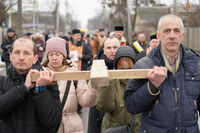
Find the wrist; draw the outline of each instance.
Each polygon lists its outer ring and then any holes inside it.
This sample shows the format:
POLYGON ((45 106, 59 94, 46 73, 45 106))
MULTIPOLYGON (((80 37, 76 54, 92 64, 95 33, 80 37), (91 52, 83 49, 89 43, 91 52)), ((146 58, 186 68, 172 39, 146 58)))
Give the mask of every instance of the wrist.
POLYGON ((35 86, 34 93, 37 94, 46 92, 46 86, 35 86))
POLYGON ((24 84, 24 86, 27 92, 29 92, 30 89, 28 88, 26 84, 24 84))
POLYGON ((160 92, 160 88, 159 87, 155 87, 155 85, 154 85, 149 81, 148 80, 147 87, 151 95, 158 95, 160 92))

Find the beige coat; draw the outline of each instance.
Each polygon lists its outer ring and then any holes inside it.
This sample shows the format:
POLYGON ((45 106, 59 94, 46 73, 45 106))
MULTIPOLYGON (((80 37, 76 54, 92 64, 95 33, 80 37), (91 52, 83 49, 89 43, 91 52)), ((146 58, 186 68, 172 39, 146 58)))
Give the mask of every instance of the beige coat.
MULTIPOLYGON (((63 109, 62 116, 62 118, 60 126, 57 132, 58 133, 83 133, 83 126, 82 121, 77 112, 78 104, 79 104, 83 107, 87 107, 94 106, 96 102, 97 92, 97 90, 90 87, 90 84, 86 84, 88 83, 84 80, 79 80, 77 85, 77 89, 75 90, 74 84, 72 80, 71 84, 68 97, 63 109), (89 87, 87 86, 89 85, 89 87)), ((62 101, 65 91, 67 83, 67 81, 57 81, 58 84, 60 92, 60 97, 61 101, 62 101)), ((70 67, 66 69, 65 72, 70 71, 77 71, 77 67, 70 67)))

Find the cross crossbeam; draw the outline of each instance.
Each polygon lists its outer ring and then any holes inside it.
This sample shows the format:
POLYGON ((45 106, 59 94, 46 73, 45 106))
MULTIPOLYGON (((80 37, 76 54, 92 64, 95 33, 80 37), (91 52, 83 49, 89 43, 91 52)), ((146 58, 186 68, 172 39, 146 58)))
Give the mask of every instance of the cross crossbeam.
MULTIPOLYGON (((97 83, 100 87, 101 86, 108 84, 108 79, 143 79, 147 78, 147 74, 150 69, 132 69, 114 70, 107 70, 104 60, 94 60, 90 71, 83 71, 65 72, 55 72, 55 74, 54 81, 63 80, 92 80, 92 81, 97 83)), ((39 74, 32 74, 31 77, 32 81, 35 82, 39 76, 39 74)))

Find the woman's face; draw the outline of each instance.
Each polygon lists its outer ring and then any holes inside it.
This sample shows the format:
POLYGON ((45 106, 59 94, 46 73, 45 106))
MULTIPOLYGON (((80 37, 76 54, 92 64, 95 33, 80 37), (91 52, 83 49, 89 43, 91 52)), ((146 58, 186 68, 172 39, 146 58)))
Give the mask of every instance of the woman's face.
POLYGON ((62 64, 64 57, 62 53, 58 52, 49 52, 48 55, 49 62, 50 66, 54 68, 58 68, 62 66, 62 64))
POLYGON ((120 58, 117 62, 117 69, 132 69, 134 65, 134 62, 131 58, 127 57, 124 57, 120 58))

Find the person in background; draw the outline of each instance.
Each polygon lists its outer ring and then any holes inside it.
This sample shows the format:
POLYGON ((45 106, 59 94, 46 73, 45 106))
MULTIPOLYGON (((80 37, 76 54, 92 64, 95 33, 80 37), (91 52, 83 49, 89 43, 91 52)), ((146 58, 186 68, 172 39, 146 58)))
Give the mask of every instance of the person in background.
POLYGON ((44 41, 46 42, 50 37, 49 38, 49 33, 45 31, 42 33, 44 37, 44 41))
MULTIPOLYGON (((78 104, 79 104, 83 107, 89 107, 95 105, 96 101, 97 94, 97 90, 88 86, 87 82, 84 80, 81 80, 77 81, 72 81, 70 85, 68 96, 62 110, 62 120, 57 133, 83 133, 83 124, 81 119, 77 112, 78 104)), ((71 61, 66 59, 67 51, 66 53, 65 45, 66 41, 65 40, 58 37, 50 38, 47 42, 46 50, 47 58, 43 63, 43 67, 45 67, 45 70, 48 70, 56 72, 64 72, 77 71, 77 65, 71 61)), ((66 81, 57 81, 60 93, 60 98, 63 103, 63 99, 66 89, 67 83, 68 81, 64 80, 66 81)))
MULTIPOLYGON (((106 65, 108 70, 112 70, 114 67, 113 63, 115 55, 115 54, 117 50, 120 46, 120 41, 116 38, 110 37, 112 38, 107 38, 103 46, 103 53, 101 53, 95 57, 97 58, 95 59, 104 59, 106 65)), ((95 107, 97 106, 94 106, 90 108, 89 112, 88 129, 88 133, 100 133, 101 131, 101 125, 104 114, 104 113, 100 111, 95 107)))
POLYGON ((60 32, 59 35, 59 37, 66 40, 67 41, 69 41, 69 38, 62 32, 60 32))
POLYGON ((100 42, 97 35, 95 34, 93 34, 90 42, 92 50, 92 52, 93 60, 94 60, 100 48, 100 42))
POLYGON ((136 54, 137 55, 143 51, 145 51, 148 47, 148 45, 145 40, 146 40, 145 34, 141 33, 137 35, 137 41, 133 42, 133 44, 131 46, 135 52, 136 54))
POLYGON ((92 49, 91 46, 91 41, 90 34, 87 34, 85 38, 85 42, 88 46, 88 47, 92 49))
POLYGON ((160 40, 160 44, 155 48, 146 56, 140 60, 135 63, 134 69, 151 69, 147 74, 147 79, 131 79, 129 83, 129 87, 126 89, 124 98, 127 109, 130 113, 135 114, 142 113, 140 133, 199 133, 198 120, 198 111, 200 111, 200 84, 199 80, 200 74, 200 56, 193 51, 185 47, 181 44, 184 38, 184 27, 182 19, 178 15, 168 14, 161 17, 158 22, 157 34, 157 38, 160 40))
MULTIPOLYGON (((109 80, 109 86, 103 87, 98 88, 98 96, 96 106, 100 111, 105 112, 105 114, 103 118, 101 129, 101 133, 103 133, 105 129, 107 129, 111 127, 118 126, 127 125, 131 127, 132 126, 134 133, 137 133, 139 130, 139 120, 135 121, 134 125, 136 126, 132 125, 132 115, 128 112, 124 103, 124 92, 128 85, 129 80, 127 79, 116 79, 112 80, 109 80)), ((132 69, 136 61, 136 55, 132 48, 128 46, 119 47, 115 55, 114 62, 114 68, 117 69, 132 69)))
POLYGON ((45 49, 45 44, 43 35, 39 33, 38 32, 35 36, 34 41, 37 48, 37 53, 39 62, 42 62, 43 57, 45 49))
POLYGON ((124 35, 124 27, 122 26, 115 26, 114 29, 115 37, 118 38, 121 44, 121 46, 125 46, 125 45, 129 46, 129 43, 128 42, 123 35, 124 35))
POLYGON ((72 31, 72 36, 71 40, 67 43, 66 47, 67 51, 67 58, 72 60, 76 62, 78 66, 78 69, 79 71, 84 70, 88 70, 88 63, 92 58, 92 54, 91 50, 88 46, 88 45, 85 44, 81 37, 81 33, 79 29, 75 29, 73 30, 72 31))
POLYGON ((59 125, 62 117, 61 105, 59 97, 59 92, 57 84, 53 83, 54 72, 50 71, 43 71, 42 67, 38 61, 37 62, 38 57, 36 53, 36 48, 33 41, 29 39, 23 38, 18 38, 13 44, 11 50, 10 56, 11 66, 8 70, 8 76, 1 79, 0 94, 0 133, 56 133, 56 129, 59 125), (39 76, 35 83, 31 81, 31 75, 38 72, 39 76))
POLYGON ((3 51, 2 50, 1 61, 5 62, 6 66, 6 72, 8 69, 9 64, 10 66, 10 62, 11 64, 9 56, 13 42, 17 39, 17 35, 15 33, 14 29, 10 28, 8 28, 6 36, 2 38, 2 42, 1 47, 3 51))
POLYGON ((33 40, 33 35, 32 37, 33 33, 27 32, 26 35, 25 33, 23 37, 28 39, 33 40))
POLYGON ((69 40, 71 39, 71 35, 72 35, 70 31, 69 33, 68 31, 67 36, 69 40))
POLYGON ((104 29, 99 29, 98 36, 99 41, 100 39, 100 46, 102 46, 104 42, 107 38, 105 35, 105 33, 104 29))
POLYGON ((145 50, 140 53, 137 57, 137 61, 138 60, 149 54, 151 50, 158 46, 159 44, 159 40, 157 38, 156 34, 150 36, 150 40, 149 47, 145 50))
POLYGON ((149 43, 150 47, 148 49, 147 47, 146 54, 147 55, 148 55, 150 51, 159 45, 159 40, 157 38, 156 34, 152 35, 150 37, 150 45, 149 43))

